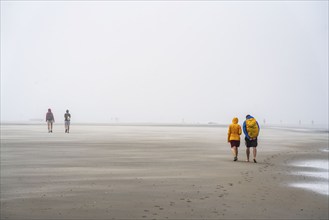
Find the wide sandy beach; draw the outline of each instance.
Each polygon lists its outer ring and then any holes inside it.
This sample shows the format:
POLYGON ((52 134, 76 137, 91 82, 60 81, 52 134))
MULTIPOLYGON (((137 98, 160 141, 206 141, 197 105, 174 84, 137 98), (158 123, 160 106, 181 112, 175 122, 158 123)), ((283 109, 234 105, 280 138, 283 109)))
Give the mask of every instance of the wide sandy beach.
POLYGON ((234 163, 227 140, 227 127, 215 126, 130 126, 72 125, 70 134, 64 134, 64 126, 55 124, 54 133, 48 133, 45 125, 1 125, 1 219, 189 219, 328 219, 329 195, 328 190, 328 132, 304 129, 296 129, 262 128, 259 140, 257 163, 246 162, 244 142, 239 149, 239 160, 234 163))

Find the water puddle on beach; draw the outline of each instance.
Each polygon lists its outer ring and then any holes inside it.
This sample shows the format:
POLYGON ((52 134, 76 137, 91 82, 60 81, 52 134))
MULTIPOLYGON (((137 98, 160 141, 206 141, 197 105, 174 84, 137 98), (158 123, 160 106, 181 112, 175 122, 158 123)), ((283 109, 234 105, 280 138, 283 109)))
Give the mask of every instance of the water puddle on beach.
POLYGON ((293 175, 303 176, 306 182, 291 183, 290 186, 310 190, 317 193, 329 196, 329 164, 328 160, 307 160, 303 161, 297 161, 291 164, 293 166, 301 170, 293 173, 293 175))

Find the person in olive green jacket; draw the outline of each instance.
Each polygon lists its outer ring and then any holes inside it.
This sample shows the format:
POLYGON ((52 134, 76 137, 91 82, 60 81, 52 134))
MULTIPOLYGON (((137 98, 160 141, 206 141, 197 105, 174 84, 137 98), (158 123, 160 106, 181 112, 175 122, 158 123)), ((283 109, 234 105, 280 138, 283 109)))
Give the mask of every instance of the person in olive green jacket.
POLYGON ((240 136, 242 132, 241 127, 238 123, 238 118, 236 117, 234 117, 232 121, 232 125, 231 123, 228 130, 228 142, 229 142, 231 146, 231 150, 234 157, 234 161, 237 161, 238 159, 238 148, 240 145, 240 136))

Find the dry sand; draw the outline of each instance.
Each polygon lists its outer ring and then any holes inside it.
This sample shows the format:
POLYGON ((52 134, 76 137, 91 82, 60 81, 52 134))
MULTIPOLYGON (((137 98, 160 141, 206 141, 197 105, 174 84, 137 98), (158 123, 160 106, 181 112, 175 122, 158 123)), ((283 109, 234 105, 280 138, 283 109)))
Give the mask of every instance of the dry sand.
POLYGON ((53 133, 47 133, 46 125, 1 125, 1 219, 328 219, 329 194, 323 194, 303 188, 291 187, 291 183, 321 183, 328 188, 327 180, 320 177, 302 175, 302 171, 316 172, 321 170, 310 167, 295 167, 292 163, 307 160, 317 160, 328 161, 328 132, 316 132, 305 130, 296 131, 287 129, 262 128, 258 148, 258 164, 245 162, 245 148, 243 143, 239 150, 239 161, 234 162, 226 139, 227 127, 128 126, 71 125, 71 134, 65 134, 63 126, 56 124, 53 133))

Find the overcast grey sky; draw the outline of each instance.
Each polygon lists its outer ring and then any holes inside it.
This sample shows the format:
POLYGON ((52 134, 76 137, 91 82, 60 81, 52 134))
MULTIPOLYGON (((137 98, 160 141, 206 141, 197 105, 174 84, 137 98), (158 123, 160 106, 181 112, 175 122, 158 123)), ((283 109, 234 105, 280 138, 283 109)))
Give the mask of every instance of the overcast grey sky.
POLYGON ((296 123, 300 120, 304 123, 328 124, 328 1, 315 1, 205 1, 126 1, 122 2, 112 1, 68 1, 1 1, 1 121, 27 121, 38 118, 44 119, 48 107, 53 110, 56 121, 62 122, 65 110, 69 109, 72 114, 72 122, 113 122, 115 117, 121 122, 169 122, 204 123, 212 122, 229 123, 235 115, 242 121, 246 114, 251 114, 262 122, 265 118, 267 123, 296 123))

